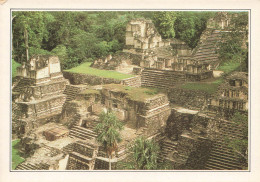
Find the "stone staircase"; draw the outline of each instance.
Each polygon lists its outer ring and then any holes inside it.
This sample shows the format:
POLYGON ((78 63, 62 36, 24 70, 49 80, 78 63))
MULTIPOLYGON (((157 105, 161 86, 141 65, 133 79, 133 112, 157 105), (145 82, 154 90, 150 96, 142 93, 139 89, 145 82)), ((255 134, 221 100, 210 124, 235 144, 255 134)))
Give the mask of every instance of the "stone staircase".
POLYGON ((220 137, 219 137, 214 141, 212 149, 210 153, 209 158, 205 165, 205 168, 209 170, 241 170, 242 166, 238 156, 232 150, 226 143, 225 140, 228 139, 240 139, 243 137, 242 133, 242 129, 232 124, 232 122, 224 121, 223 122, 220 129, 221 129, 219 133, 220 137))
POLYGON ((61 151, 60 150, 53 147, 51 147, 45 144, 43 144, 41 149, 42 149, 48 152, 48 154, 52 157, 57 155, 61 153, 61 151))
POLYGON ((153 87, 157 88, 168 89, 173 88, 176 84, 177 83, 185 82, 186 78, 185 74, 183 73, 166 70, 147 69, 144 69, 141 76, 141 82, 142 86, 153 87))
POLYGON ((20 92, 26 87, 30 86, 31 85, 31 81, 29 79, 23 78, 19 80, 18 83, 15 84, 12 90, 12 92, 20 92))
POLYGON ((74 149, 75 145, 75 143, 71 143, 62 148, 62 152, 66 154, 67 154, 71 153, 74 149))
POLYGON ((97 137, 97 134, 93 131, 89 129, 79 126, 74 126, 70 131, 69 136, 73 138, 77 138, 82 140, 86 140, 87 139, 91 140, 97 137))
MULTIPOLYGON (((193 58, 200 61, 213 62, 217 62, 218 60, 218 56, 219 56, 216 51, 217 51, 217 45, 220 40, 221 42, 221 37, 222 35, 220 31, 213 31, 211 34, 207 35, 207 38, 197 46, 198 47, 194 49, 196 50, 193 55, 193 58)), ((210 69, 214 69, 214 67, 213 67, 210 69)))
POLYGON ((99 122, 99 120, 97 119, 93 119, 95 120, 92 120, 88 122, 87 123, 85 127, 86 128, 92 131, 96 130, 95 129, 95 128, 99 122))
POLYGON ((48 164, 40 163, 39 164, 27 163, 24 162, 24 163, 19 164, 16 168, 15 170, 49 170, 49 166, 50 167, 48 164))
POLYGON ((206 161, 205 169, 210 170, 238 170, 242 169, 238 158, 230 148, 225 146, 222 142, 216 142, 213 146, 212 150, 211 150, 209 158, 207 162, 206 161))
POLYGON ((125 85, 133 87, 141 87, 141 76, 138 75, 138 76, 133 77, 122 80, 122 84, 125 85))
POLYGON ((64 95, 65 94, 67 95, 66 102, 70 101, 75 99, 77 94, 84 89, 87 88, 87 85, 66 85, 66 87, 64 91, 64 95))
POLYGON ((66 169, 73 170, 93 170, 95 165, 95 160, 97 156, 98 152, 98 147, 88 142, 76 141, 73 146, 73 150, 69 153, 69 158, 66 169))
POLYGON ((177 143, 176 141, 172 141, 168 139, 163 139, 162 143, 161 144, 161 151, 159 155, 158 162, 160 163, 164 161, 165 160, 169 159, 169 155, 174 153, 175 152, 176 152, 177 143))

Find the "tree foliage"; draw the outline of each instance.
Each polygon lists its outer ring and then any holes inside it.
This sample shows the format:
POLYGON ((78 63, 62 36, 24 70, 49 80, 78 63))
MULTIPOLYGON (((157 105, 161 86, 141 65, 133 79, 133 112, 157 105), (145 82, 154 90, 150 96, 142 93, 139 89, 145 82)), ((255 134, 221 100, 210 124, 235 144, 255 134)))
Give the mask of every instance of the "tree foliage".
POLYGON ((157 11, 153 13, 153 21, 159 32, 163 38, 174 38, 175 36, 174 23, 176 19, 176 12, 172 11, 157 11))
POLYGON ((12 16, 13 20, 12 32, 13 38, 13 54, 15 59, 20 63, 25 60, 26 54, 26 49, 27 45, 29 49, 29 53, 30 57, 31 55, 39 52, 42 53, 47 53, 48 51, 42 49, 41 44, 44 39, 47 40, 48 38, 49 33, 47 30, 47 24, 48 24, 53 21, 53 17, 49 14, 42 12, 35 12, 37 11, 29 12, 23 11, 21 12, 13 12, 12 16), (25 37, 25 34, 27 34, 27 37, 25 37))
POLYGON ((225 41, 220 42, 218 52, 223 63, 228 62, 236 62, 240 63, 240 71, 248 71, 248 13, 234 13, 230 23, 229 30, 227 33, 223 34, 223 40, 225 41))
MULTIPOLYGON (((106 112, 102 112, 99 117, 100 121, 100 123, 96 125, 95 131, 98 133, 97 140, 100 144, 102 144, 106 151, 108 156, 110 160, 112 156, 112 154, 116 149, 118 144, 121 140, 120 132, 123 128, 123 124, 116 118, 115 114, 110 111, 106 112)), ((110 165, 109 164, 111 170, 111 164, 109 161, 110 165)))
POLYGON ((144 137, 140 137, 136 139, 134 143, 129 146, 129 150, 130 154, 129 161, 125 163, 125 167, 128 169, 143 170, 153 170, 158 169, 158 165, 157 161, 159 152, 159 147, 153 140, 149 140, 142 138, 144 137))
POLYGON ((199 41, 200 37, 202 33, 206 28, 206 26, 207 22, 210 17, 214 16, 214 13, 210 12, 178 12, 176 16, 176 20, 174 24, 176 34, 176 38, 177 38, 187 43, 191 48, 195 48, 197 45, 199 41))
MULTIPOLYGON (((152 19, 159 33, 165 38, 177 38, 187 43, 191 48, 195 48, 200 38, 201 33, 205 30, 207 20, 215 13, 209 12, 184 12, 162 11, 153 12, 147 11, 135 11, 100 12, 90 11, 92 12, 82 11, 73 12, 61 11, 57 12, 53 11, 15 11, 12 15, 13 50, 12 51, 14 60, 19 63, 26 61, 26 47, 29 51, 29 56, 36 54, 51 54, 58 55, 61 60, 63 69, 68 69, 76 66, 84 62, 89 61, 105 56, 108 54, 113 54, 123 49, 125 42, 125 31, 127 22, 132 19, 137 18, 145 18, 152 19), (29 36, 27 41, 25 34, 29 36)), ((240 31, 247 21, 247 15, 239 15, 233 23, 235 32, 229 39, 231 43, 230 45, 228 41, 220 47, 222 58, 226 60, 230 59, 237 55, 237 58, 248 56, 245 49, 240 50, 241 38, 240 33, 245 31, 240 31)))

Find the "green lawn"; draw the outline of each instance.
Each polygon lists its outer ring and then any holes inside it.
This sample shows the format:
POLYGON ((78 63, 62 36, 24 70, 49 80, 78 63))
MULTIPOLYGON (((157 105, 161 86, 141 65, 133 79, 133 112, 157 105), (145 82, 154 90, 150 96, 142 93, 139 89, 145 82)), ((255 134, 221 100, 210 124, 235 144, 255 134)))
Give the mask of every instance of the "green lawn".
POLYGON ((16 75, 16 68, 20 66, 20 64, 16 62, 12 59, 12 77, 15 77, 16 75))
POLYGON ((12 170, 14 170, 18 164, 22 163, 24 160, 19 154, 19 152, 17 148, 20 141, 19 139, 12 141, 12 170))
POLYGON ((78 66, 64 71, 67 71, 75 73, 81 73, 85 74, 94 75, 100 77, 107 78, 111 78, 115 79, 120 80, 128 78, 133 77, 133 75, 120 73, 115 71, 103 70, 98 69, 90 67, 91 63, 92 62, 87 62, 78 66))
POLYGON ((217 68, 217 70, 224 71, 225 73, 229 73, 237 69, 240 65, 240 63, 236 62, 227 62, 217 68))
POLYGON ((181 88, 189 90, 197 90, 204 91, 210 94, 212 94, 216 92, 218 88, 218 87, 223 81, 223 79, 219 78, 221 79, 218 79, 212 82, 201 82, 187 83, 183 85, 181 85, 181 88))

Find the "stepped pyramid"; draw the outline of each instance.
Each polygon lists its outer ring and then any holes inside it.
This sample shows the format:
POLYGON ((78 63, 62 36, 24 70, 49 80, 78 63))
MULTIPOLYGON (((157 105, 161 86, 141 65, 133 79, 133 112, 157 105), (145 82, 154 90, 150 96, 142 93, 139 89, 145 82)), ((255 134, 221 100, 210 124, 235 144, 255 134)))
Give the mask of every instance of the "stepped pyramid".
POLYGON ((12 112, 19 114, 15 117, 22 123, 27 123, 27 126, 23 126, 28 130, 33 129, 33 128, 43 124, 50 119, 60 114, 62 110, 63 105, 66 99, 66 95, 63 93, 68 82, 63 76, 60 67, 60 63, 58 57, 54 56, 33 56, 28 62, 24 63, 19 68, 18 66, 17 71, 18 83, 17 81, 13 88, 14 107, 15 111, 21 111, 19 112, 12 112))
POLYGON ((222 31, 216 30, 211 31, 207 30, 203 33, 206 34, 201 36, 203 36, 205 40, 201 40, 201 41, 198 45, 193 52, 192 57, 194 59, 200 62, 208 63, 211 65, 211 69, 214 69, 219 64, 219 60, 218 58, 219 56, 217 52, 218 48, 218 44, 222 39, 222 31))

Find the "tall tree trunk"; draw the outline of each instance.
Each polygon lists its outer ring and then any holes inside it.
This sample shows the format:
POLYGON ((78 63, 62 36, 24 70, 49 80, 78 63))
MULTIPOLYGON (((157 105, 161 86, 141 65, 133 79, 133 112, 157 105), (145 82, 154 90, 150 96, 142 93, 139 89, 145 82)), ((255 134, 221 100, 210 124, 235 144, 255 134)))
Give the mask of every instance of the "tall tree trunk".
POLYGON ((109 170, 111 170, 111 155, 109 155, 109 170))
POLYGON ((28 48, 29 50, 28 41, 28 33, 26 28, 24 28, 24 37, 25 41, 26 55, 26 61, 30 60, 29 59, 29 52, 28 48))
MULTIPOLYGON (((12 53, 14 49, 13 42, 13 29, 12 30, 12 53)), ((12 17, 12 23, 13 25, 13 20, 16 16, 16 15, 12 17)), ((13 26, 11 27, 13 28, 13 26)))

